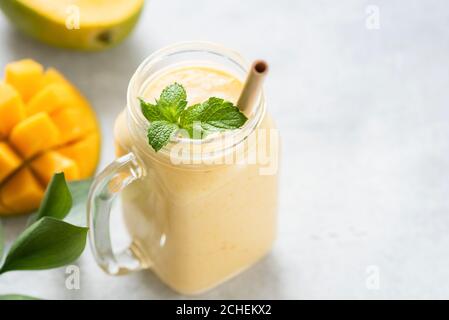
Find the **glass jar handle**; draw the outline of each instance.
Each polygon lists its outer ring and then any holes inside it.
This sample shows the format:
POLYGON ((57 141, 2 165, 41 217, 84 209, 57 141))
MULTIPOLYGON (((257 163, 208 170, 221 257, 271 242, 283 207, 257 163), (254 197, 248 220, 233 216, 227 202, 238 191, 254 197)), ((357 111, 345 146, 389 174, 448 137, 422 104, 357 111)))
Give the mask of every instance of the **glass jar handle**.
POLYGON ((88 222, 90 231, 89 237, 91 249, 98 265, 106 272, 113 275, 125 273, 142 269, 142 265, 138 258, 137 259, 129 247, 118 253, 114 253, 112 247, 110 233, 110 215, 113 202, 123 189, 133 182, 141 178, 143 174, 143 170, 134 153, 130 152, 111 163, 95 178, 89 193, 87 207, 88 222))

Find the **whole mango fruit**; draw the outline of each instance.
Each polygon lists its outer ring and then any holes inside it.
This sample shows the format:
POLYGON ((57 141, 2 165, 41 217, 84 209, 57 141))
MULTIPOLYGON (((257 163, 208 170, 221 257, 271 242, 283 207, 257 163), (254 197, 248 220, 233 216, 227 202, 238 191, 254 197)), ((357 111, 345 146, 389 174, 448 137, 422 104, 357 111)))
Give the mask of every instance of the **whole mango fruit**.
POLYGON ((32 212, 38 208, 46 187, 55 172, 64 172, 67 180, 75 180, 88 178, 94 173, 99 159, 100 141, 100 129, 94 113, 89 103, 67 79, 55 69, 50 68, 45 71, 42 65, 29 59, 9 63, 5 70, 5 78, 0 84, 0 215, 10 215, 32 212))
POLYGON ((0 0, 0 8, 9 19, 16 27, 25 33, 45 43, 55 46, 83 50, 101 50, 112 46, 122 41, 132 31, 138 20, 145 0, 15 0, 0 0))

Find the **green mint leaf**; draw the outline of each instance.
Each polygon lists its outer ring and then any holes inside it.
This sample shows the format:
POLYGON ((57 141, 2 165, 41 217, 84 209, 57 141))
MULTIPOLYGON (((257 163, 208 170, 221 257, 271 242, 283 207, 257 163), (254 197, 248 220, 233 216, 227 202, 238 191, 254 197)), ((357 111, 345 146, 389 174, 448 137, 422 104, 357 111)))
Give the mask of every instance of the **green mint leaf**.
POLYGON ((162 92, 158 101, 157 99, 157 105, 160 110, 164 116, 166 121, 167 120, 171 122, 177 123, 180 114, 182 110, 184 110, 187 104, 186 97, 187 99, 186 92, 183 86, 177 83, 167 86, 162 92))
POLYGON ((164 108, 175 108, 177 113, 181 111, 186 107, 187 103, 187 97, 186 92, 183 86, 177 83, 173 83, 175 84, 170 85, 163 90, 158 101, 158 105, 164 108))
POLYGON ((169 143, 170 139, 179 128, 185 129, 191 138, 203 138, 207 134, 213 132, 229 130, 240 128, 247 121, 247 117, 232 103, 219 98, 213 97, 202 103, 187 108, 186 92, 183 86, 177 83, 165 87, 155 105, 148 103, 141 99, 140 100, 142 112, 146 118, 150 121, 150 126, 148 130, 148 137, 149 143, 156 152, 169 143), (194 129, 199 131, 199 137, 193 135, 194 129))
POLYGON ((79 258, 85 247, 88 228, 75 226, 52 217, 45 216, 27 228, 15 241, 9 251, 2 267, 0 273, 16 270, 39 270, 59 267, 70 263, 79 258))
MULTIPOLYGON (((180 128, 184 129, 188 132, 190 137, 193 137, 193 128, 194 122, 198 121, 200 120, 197 120, 200 116, 202 109, 202 104, 198 104, 191 106, 186 109, 181 113, 179 123, 180 128)), ((202 132, 201 128, 199 128, 200 133, 202 132)))
POLYGON ((8 294, 4 295, 0 295, 0 300, 39 300, 41 299, 25 295, 15 294, 8 294))
POLYGON ((206 133, 235 129, 240 128, 247 121, 247 117, 235 106, 232 103, 216 97, 212 97, 205 102, 199 105, 195 105, 184 110, 180 116, 180 127, 190 132, 193 128, 194 123, 196 122, 200 125, 200 129, 206 133))
POLYGON ((47 187, 44 197, 36 215, 35 220, 36 221, 45 216, 52 217, 63 220, 69 212, 72 206, 72 197, 65 179, 64 173, 55 173, 47 187))
POLYGON ((177 124, 166 121, 155 121, 150 123, 150 126, 148 130, 148 137, 149 143, 156 152, 159 151, 163 147, 168 144, 171 138, 179 128, 177 124))
POLYGON ((194 121, 197 121, 201 114, 203 109, 203 105, 201 104, 195 104, 185 109, 180 115, 179 123, 181 128, 186 128, 190 126, 191 126, 194 121))
POLYGON ((157 105, 154 105, 144 101, 143 99, 139 98, 142 112, 146 119, 150 121, 150 122, 154 121, 163 120, 167 120, 162 113, 160 109, 157 105))
POLYGON ((152 104, 147 102, 140 98, 140 102, 143 115, 151 122, 156 121, 166 121, 174 123, 177 123, 180 113, 184 110, 187 105, 186 96, 186 92, 183 86, 175 82, 174 84, 167 86, 162 92, 158 100, 156 100, 156 104, 152 104))

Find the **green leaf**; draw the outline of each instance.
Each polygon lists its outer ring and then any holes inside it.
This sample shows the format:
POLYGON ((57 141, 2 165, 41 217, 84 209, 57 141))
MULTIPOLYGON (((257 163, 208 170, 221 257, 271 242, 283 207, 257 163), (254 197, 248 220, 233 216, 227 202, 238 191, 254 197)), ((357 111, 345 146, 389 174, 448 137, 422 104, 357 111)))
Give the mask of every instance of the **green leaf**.
POLYGON ((151 122, 161 120, 167 120, 161 112, 160 108, 156 105, 154 105, 144 101, 143 99, 139 98, 142 112, 146 119, 150 121, 151 122))
POLYGON ((170 85, 163 90, 157 103, 159 107, 174 109, 177 115, 186 107, 187 103, 187 97, 186 92, 183 86, 177 83, 173 83, 175 84, 170 85))
POLYGON ((151 122, 158 121, 167 121, 173 123, 177 123, 180 115, 181 111, 184 110, 187 104, 186 97, 186 92, 183 86, 177 83, 167 86, 162 92, 159 99, 160 100, 156 100, 156 105, 147 102, 140 98, 139 98, 143 115, 151 122))
MULTIPOLYGON (((72 196, 72 208, 63 220, 65 221, 78 226, 87 226, 86 211, 86 206, 89 190, 93 180, 91 179, 87 179, 83 180, 71 181, 67 183, 69 190, 72 196)), ((35 222, 37 217, 37 212, 29 216, 27 226, 28 226, 35 222)))
POLYGON ((189 131, 190 135, 191 136, 193 135, 192 134, 191 130, 193 126, 193 124, 200 116, 203 107, 202 104, 197 104, 192 106, 191 106, 186 109, 181 113, 180 118, 180 127, 189 131))
POLYGON ((171 138, 179 128, 177 124, 171 123, 167 121, 155 121, 150 124, 148 131, 148 135, 149 143, 153 148, 157 152, 163 147, 168 144, 171 138))
POLYGON ((177 123, 180 114, 182 110, 184 110, 187 104, 186 97, 186 92, 183 86, 177 83, 167 86, 162 92, 158 101, 156 101, 157 107, 165 119, 162 120, 166 120, 173 123, 177 123))
POLYGON ((191 132, 191 131, 195 122, 199 123, 200 129, 206 133, 220 131, 236 129, 241 127, 247 121, 247 117, 235 106, 232 103, 219 98, 212 97, 205 102, 199 105, 195 105, 184 110, 180 116, 180 127, 191 132))
POLYGON ((69 223, 74 224, 78 226, 87 226, 86 215, 86 206, 89 190, 93 180, 91 179, 87 179, 85 180, 81 180, 68 182, 68 186, 73 199, 73 204, 72 208, 69 213, 64 220, 69 223))
POLYGON ((187 108, 186 92, 183 86, 177 83, 165 87, 155 105, 148 103, 141 99, 140 100, 142 112, 146 118, 150 121, 150 126, 148 130, 148 135, 149 143, 156 152, 169 143, 170 139, 178 129, 185 129, 191 138, 202 138, 209 133, 213 132, 236 129, 241 127, 247 121, 247 117, 232 103, 219 98, 213 97, 202 103, 187 108), (194 129, 199 131, 199 137, 194 136, 194 129))
POLYGON ((66 182, 65 179, 64 173, 55 173, 47 187, 45 194, 39 209, 36 216, 35 220, 38 220, 43 217, 53 217, 59 219, 64 219, 69 212, 72 206, 72 197, 66 182))
POLYGON ((50 217, 45 216, 27 228, 16 240, 11 247, 3 265, 0 270, 0 274, 6 272, 16 270, 39 270, 59 267, 70 263, 77 259, 81 254, 85 247, 88 228, 75 226, 63 221, 50 217))
POLYGON ((0 300, 39 300, 41 299, 25 295, 13 294, 8 294, 4 295, 0 295, 0 300))

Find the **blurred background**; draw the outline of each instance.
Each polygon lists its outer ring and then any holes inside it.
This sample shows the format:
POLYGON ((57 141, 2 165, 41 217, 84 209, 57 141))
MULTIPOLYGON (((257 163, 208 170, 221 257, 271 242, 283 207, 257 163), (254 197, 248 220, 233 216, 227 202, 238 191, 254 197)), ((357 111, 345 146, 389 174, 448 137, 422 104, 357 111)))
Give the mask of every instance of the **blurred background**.
MULTIPOLYGON (((241 52, 247 59, 264 58, 272 65, 265 87, 269 108, 279 127, 283 141, 278 239, 272 252, 253 268, 199 298, 231 299, 248 298, 282 299, 353 298, 447 298, 449 293, 449 4, 446 0, 372 1, 348 0, 339 1, 245 0, 212 1, 200 0, 148 0, 136 29, 122 44, 109 50, 93 53, 77 52, 46 46, 20 33, 0 14, 0 64, 2 68, 12 60, 31 58, 60 70, 89 98, 101 120, 103 140, 100 170, 114 158, 113 143, 113 125, 115 118, 124 107, 128 82, 140 62, 155 50, 178 41, 203 40, 217 42, 241 52)), ((146 299, 183 298, 166 287, 149 271, 118 277, 106 276, 96 265, 88 248, 77 263, 81 271, 81 289, 67 290, 65 268, 38 272, 12 272, 0 276, 0 293, 20 293, 51 299, 146 299)), ((26 217, 2 219, 8 241, 12 241, 25 225, 26 217)))

